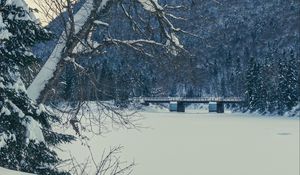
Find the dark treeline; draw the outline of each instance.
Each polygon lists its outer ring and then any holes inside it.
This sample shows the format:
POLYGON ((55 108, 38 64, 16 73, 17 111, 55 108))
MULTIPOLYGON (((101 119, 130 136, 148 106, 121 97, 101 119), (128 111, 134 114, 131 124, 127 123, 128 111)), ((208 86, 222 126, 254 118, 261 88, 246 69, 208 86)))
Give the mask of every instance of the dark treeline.
MULTIPOLYGON (((184 19, 174 19, 175 26, 180 27, 191 34, 181 34, 181 41, 188 53, 181 53, 176 56, 170 56, 169 54, 161 53, 159 48, 146 48, 154 54, 152 58, 141 53, 119 47, 110 50, 100 58, 92 57, 79 62, 93 74, 82 74, 71 65, 67 66, 57 91, 60 97, 65 100, 76 101, 79 97, 84 100, 115 100, 121 103, 125 101, 130 97, 147 96, 216 96, 227 97, 234 96, 246 98, 243 110, 277 113, 282 114, 296 106, 300 96, 300 40, 299 36, 300 24, 300 2, 296 0, 244 0, 240 1, 224 0, 217 1, 207 0, 162 0, 161 3, 177 5, 181 4, 182 8, 174 9, 168 9, 184 19)), ((141 32, 126 32, 135 30, 134 26, 129 19, 118 14, 123 13, 121 6, 115 6, 112 14, 102 20, 111 24, 106 30, 97 29, 104 34, 101 39, 107 36, 117 36, 123 39, 134 39, 139 35, 145 35, 152 39, 160 39, 160 37, 153 34, 155 30, 161 30, 151 17, 146 15, 142 17, 145 22, 141 32)), ((51 45, 54 46, 55 40, 39 46, 35 49, 37 54, 42 58, 46 59, 51 52, 51 45)), ((48 25, 55 34, 59 35, 59 18, 48 25)), ((141 15, 138 10, 131 10, 132 16, 138 20, 141 15)))

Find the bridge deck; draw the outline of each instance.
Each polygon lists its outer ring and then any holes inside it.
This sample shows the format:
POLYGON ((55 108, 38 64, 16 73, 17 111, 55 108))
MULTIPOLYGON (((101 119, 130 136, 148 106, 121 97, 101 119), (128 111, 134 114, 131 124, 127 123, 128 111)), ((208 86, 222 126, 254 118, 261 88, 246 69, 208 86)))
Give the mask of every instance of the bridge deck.
POLYGON ((168 103, 173 101, 177 102, 192 103, 204 103, 215 102, 232 103, 240 103, 244 101, 244 99, 239 97, 230 97, 226 98, 218 97, 197 97, 193 98, 183 97, 143 97, 139 99, 147 103, 168 103))

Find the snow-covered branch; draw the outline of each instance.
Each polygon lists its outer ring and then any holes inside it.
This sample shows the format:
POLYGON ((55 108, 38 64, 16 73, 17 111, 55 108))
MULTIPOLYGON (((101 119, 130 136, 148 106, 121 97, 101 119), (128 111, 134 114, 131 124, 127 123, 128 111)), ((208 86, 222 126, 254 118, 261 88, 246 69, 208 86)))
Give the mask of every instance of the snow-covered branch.
POLYGON ((46 100, 47 96, 47 92, 44 92, 44 97, 41 97, 42 92, 46 89, 48 89, 56 82, 62 71, 63 59, 64 58, 68 57, 68 54, 72 53, 74 49, 78 44, 80 40, 74 40, 74 36, 80 39, 82 39, 89 33, 91 28, 94 23, 97 13, 101 13, 102 10, 104 10, 109 0, 104 0, 99 3, 99 1, 93 0, 87 0, 80 9, 74 16, 73 22, 67 24, 65 28, 67 32, 63 32, 55 48, 45 64, 39 73, 31 84, 27 90, 29 97, 33 100, 42 102, 46 100), (68 32, 73 35, 67 34, 68 32))
MULTIPOLYGON (((107 48, 113 45, 121 45, 142 53, 150 57, 154 56, 144 48, 147 45, 151 45, 158 46, 175 55, 181 50, 185 50, 184 49, 176 33, 183 32, 180 28, 175 27, 168 18, 181 19, 181 18, 165 12, 164 8, 159 3, 157 0, 86 0, 79 10, 76 14, 73 11, 74 2, 70 0, 66 0, 61 6, 65 7, 68 17, 63 19, 67 21, 64 27, 64 31, 61 35, 54 50, 41 70, 28 89, 29 97, 38 102, 43 102, 48 98, 50 90, 57 84, 58 79, 64 69, 64 65, 68 63, 64 58, 74 58, 78 56, 85 56, 97 54, 101 56, 107 48), (111 25, 103 20, 103 15, 109 13, 112 6, 115 5, 120 5, 123 10, 124 14, 139 31, 143 31, 138 23, 126 8, 124 4, 127 2, 131 3, 135 1, 140 3, 145 12, 143 13, 148 13, 155 18, 160 25, 160 28, 165 39, 158 41, 150 39, 146 36, 135 39, 111 39, 116 37, 107 36, 100 41, 94 40, 93 37, 98 28, 107 28, 111 25)), ((60 1, 54 0, 58 3, 60 1)))

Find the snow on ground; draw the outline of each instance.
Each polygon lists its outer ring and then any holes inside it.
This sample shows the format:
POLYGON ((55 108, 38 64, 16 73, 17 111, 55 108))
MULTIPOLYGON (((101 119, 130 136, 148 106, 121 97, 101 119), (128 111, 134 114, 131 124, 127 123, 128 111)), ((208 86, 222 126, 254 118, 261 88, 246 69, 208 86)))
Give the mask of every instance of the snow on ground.
POLYGON ((299 104, 292 109, 292 110, 285 113, 285 116, 291 116, 300 117, 300 103, 297 103, 299 104))
POLYGON ((32 174, 26 173, 14 171, 10 170, 0 167, 0 175, 34 175, 32 174))
MULTIPOLYGON (((299 118, 267 117, 255 116, 248 114, 238 114, 228 112, 224 114, 208 113, 204 110, 200 111, 188 111, 185 113, 170 113, 166 111, 160 110, 160 112, 141 112, 145 118, 142 122, 144 126, 148 127, 139 131, 135 130, 116 130, 104 136, 95 136, 89 141, 96 160, 100 160, 103 150, 115 146, 123 145, 125 147, 120 157, 130 162, 134 160, 137 164, 132 175, 227 175, 299 175, 299 118)), ((79 143, 64 145, 65 152, 60 152, 61 156, 68 158, 70 152, 80 162, 84 162, 89 155, 87 148, 79 143)))

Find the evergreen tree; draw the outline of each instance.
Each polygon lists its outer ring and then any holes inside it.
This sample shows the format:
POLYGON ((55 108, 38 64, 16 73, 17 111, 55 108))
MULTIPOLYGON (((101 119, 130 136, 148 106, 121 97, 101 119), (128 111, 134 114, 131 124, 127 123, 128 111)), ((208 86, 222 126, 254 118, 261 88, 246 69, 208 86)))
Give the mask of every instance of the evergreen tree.
POLYGON ((289 110, 290 110, 296 105, 297 101, 297 82, 298 84, 297 77, 297 66, 296 60, 292 51, 291 50, 290 57, 291 58, 287 58, 286 54, 282 55, 285 59, 284 60, 280 60, 279 65, 279 72, 278 76, 279 83, 277 93, 278 91, 278 109, 280 114, 283 114, 284 111, 289 110))
POLYGON ((61 172, 55 167, 61 162, 51 147, 64 142, 69 142, 74 139, 72 136, 65 135, 53 132, 51 128, 51 123, 60 121, 58 117, 50 113, 44 109, 43 105, 38 105, 28 98, 25 87, 19 72, 20 67, 24 68, 36 60, 29 48, 37 42, 46 40, 50 38, 50 34, 38 25, 29 9, 23 0, 0 0, 0 166, 11 169, 38 174, 51 175, 70 174, 66 172, 61 172))
POLYGON ((266 102, 267 98, 267 94, 266 87, 264 83, 264 80, 262 72, 262 68, 261 64, 257 64, 256 67, 256 72, 255 72, 257 76, 256 83, 256 88, 255 86, 256 91, 255 92, 256 104, 256 108, 261 112, 265 112, 265 111, 267 107, 266 102))
POLYGON ((287 83, 285 75, 286 75, 287 67, 285 66, 287 66, 284 60, 280 58, 278 61, 279 62, 278 69, 278 79, 277 96, 277 108, 279 113, 282 114, 285 109, 286 111, 285 106, 286 100, 284 92, 286 91, 286 87, 287 87, 285 83, 287 83))
POLYGON ((118 70, 119 74, 116 77, 116 84, 120 86, 118 86, 116 87, 115 98, 115 104, 121 107, 125 107, 128 105, 128 101, 131 95, 132 91, 132 83, 130 77, 129 77, 127 72, 125 72, 120 68, 118 68, 119 72, 118 70))
POLYGON ((221 97, 226 97, 227 93, 226 95, 226 86, 225 79, 224 76, 221 80, 221 84, 220 82, 221 86, 221 94, 220 92, 221 97))
POLYGON ((287 95, 287 101, 286 105, 288 110, 291 110, 297 103, 298 98, 297 93, 297 86, 298 82, 297 79, 297 75, 299 67, 297 67, 297 61, 293 51, 293 49, 290 53, 290 57, 288 61, 286 78, 288 83, 288 87, 286 92, 285 92, 287 95))
POLYGON ((151 96, 151 83, 152 83, 149 77, 146 76, 142 74, 140 74, 139 77, 135 96, 151 96))
POLYGON ((263 88, 262 83, 262 78, 261 73, 260 66, 253 57, 251 57, 249 66, 246 77, 246 93, 245 91, 246 99, 246 108, 252 112, 259 109, 260 110, 262 111, 263 109, 262 104, 263 106, 263 102, 265 99, 264 95, 262 95, 263 88))
POLYGON ((264 64, 263 64, 258 67, 260 67, 258 79, 258 83, 259 87, 257 87, 259 92, 259 107, 258 107, 260 112, 265 112, 269 111, 271 103, 270 104, 271 99, 269 98, 272 98, 272 94, 270 94, 270 87, 274 87, 271 84, 270 79, 266 78, 267 76, 268 78, 268 66, 267 66, 264 64))
MULTIPOLYGON (((297 89, 297 93, 298 99, 297 99, 299 103, 300 101, 300 70, 298 70, 298 80, 297 89)), ((300 67, 300 61, 299 59, 296 67, 300 67)))
POLYGON ((112 71, 108 64, 107 60, 105 60, 102 65, 102 67, 99 81, 100 85, 99 90, 100 88, 100 92, 99 94, 100 100, 113 100, 115 97, 115 85, 114 87, 115 81, 116 81, 112 71))
POLYGON ((274 113, 275 110, 276 112, 277 104, 277 93, 276 84, 272 75, 272 74, 274 71, 273 67, 271 66, 272 62, 272 60, 269 60, 267 57, 266 60, 263 64, 262 69, 263 69, 262 73, 262 77, 264 77, 262 84, 263 86, 263 90, 262 95, 264 96, 265 100, 264 107, 265 111, 272 113, 274 113))

